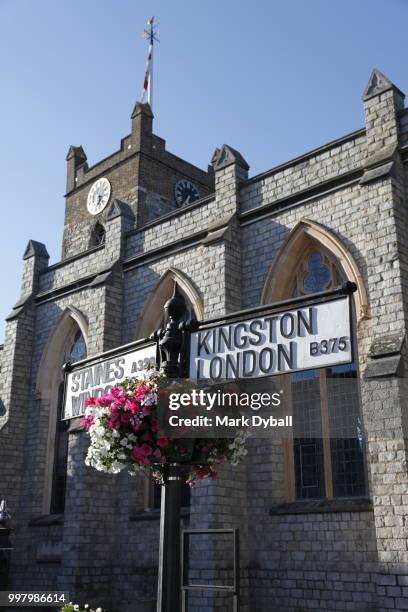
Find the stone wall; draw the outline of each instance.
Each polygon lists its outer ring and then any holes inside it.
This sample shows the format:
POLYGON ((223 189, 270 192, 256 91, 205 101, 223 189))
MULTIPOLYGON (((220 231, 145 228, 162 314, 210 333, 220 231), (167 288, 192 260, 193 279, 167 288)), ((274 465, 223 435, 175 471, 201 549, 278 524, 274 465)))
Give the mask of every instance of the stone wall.
MULTIPOLYGON (((359 292, 355 300, 356 331, 361 382, 362 411, 367 445, 368 497, 356 506, 335 505, 320 511, 305 505, 300 509, 287 503, 284 490, 285 468, 281 451, 264 443, 251 446, 246 466, 221 470, 218 481, 201 483, 192 493, 191 508, 183 523, 192 527, 223 527, 240 529, 243 611, 347 610, 365 612, 408 609, 408 525, 408 485, 406 391, 402 376, 407 358, 403 340, 406 334, 408 283, 404 154, 408 122, 401 92, 381 74, 374 71, 364 95, 365 128, 249 180, 248 165, 239 152, 226 145, 216 150, 209 175, 166 153, 163 141, 151 135, 151 117, 139 108, 134 112, 132 135, 123 140, 121 151, 88 170, 83 150, 74 149, 68 157, 68 191, 64 261, 49 267, 45 247, 31 241, 25 255, 21 297, 9 317, 2 359, 2 400, 6 411, 0 413, 0 496, 5 496, 13 512, 16 531, 11 584, 17 588, 50 588, 51 584, 113 611, 133 605, 137 612, 154 609, 157 563, 158 515, 144 511, 145 483, 125 476, 107 477, 83 465, 88 439, 76 424, 70 432, 66 515, 47 517, 46 491, 50 475, 49 441, 53 434, 53 397, 39 383, 44 352, 70 312, 81 317, 87 330, 88 356, 136 339, 147 302, 170 267, 183 277, 202 304, 205 319, 256 305, 264 298, 272 262, 294 232, 304 232, 303 245, 312 244, 317 232, 342 247, 339 263, 349 270, 353 259, 367 297, 363 305, 359 292), (111 177, 116 197, 103 213, 106 235, 105 246, 87 251, 93 222, 84 211, 88 184, 102 173, 111 177), (182 210, 169 209, 170 189, 177 172, 202 182, 204 198, 182 210), (142 192, 145 201, 156 202, 155 219, 139 209, 142 192), (383 346, 399 337, 399 347, 390 358, 383 346), (151 165, 142 141, 147 136, 148 144, 157 148, 151 165), (145 158, 136 168, 136 152, 145 158), (137 172, 144 174, 144 186, 137 172)), ((193 612, 229 610, 225 598, 199 594, 192 603, 193 612)), ((210 540, 201 552, 216 577, 216 561, 225 561, 210 540)), ((57 378, 63 355, 54 363, 57 378)))
POLYGON ((87 211, 87 196, 92 183, 103 175, 110 181, 112 190, 111 200, 117 199, 127 202, 133 211, 135 219, 134 225, 140 226, 159 215, 176 208, 174 197, 174 187, 177 180, 188 179, 195 183, 202 197, 208 195, 213 189, 213 179, 212 175, 166 151, 164 140, 153 134, 152 129, 153 117, 149 105, 137 103, 132 114, 132 133, 122 140, 120 150, 89 168, 82 147, 71 147, 67 157, 67 187, 62 258, 70 257, 88 249, 93 225, 97 221, 104 223, 106 215, 104 211, 92 218, 87 211))

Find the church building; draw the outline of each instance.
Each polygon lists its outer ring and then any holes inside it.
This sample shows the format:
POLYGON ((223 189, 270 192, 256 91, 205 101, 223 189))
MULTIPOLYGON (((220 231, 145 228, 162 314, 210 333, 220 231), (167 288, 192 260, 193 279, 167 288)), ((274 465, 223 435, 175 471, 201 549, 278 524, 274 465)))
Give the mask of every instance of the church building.
MULTIPOLYGON (((0 499, 5 499, 12 514, 13 537, 9 571, 10 591, 68 591, 72 600, 113 611, 151 612, 156 609, 160 491, 147 477, 104 474, 84 465, 89 439, 79 418, 62 420, 63 365, 150 336, 163 322, 163 309, 176 281, 193 318, 202 320, 336 287, 348 279, 358 286, 352 297, 354 362, 285 376, 293 407, 306 428, 318 428, 320 437, 249 441, 245 463, 220 469, 219 478, 183 490, 182 524, 185 528, 239 528, 240 550, 241 612, 292 612, 340 610, 359 612, 407 611, 408 605, 408 433, 406 372, 408 356, 405 340, 408 316, 408 111, 404 106, 404 93, 375 69, 362 96, 366 124, 360 129, 253 177, 244 154, 225 144, 217 148, 206 171, 168 152, 165 141, 153 132, 153 116, 149 103, 137 103, 131 115, 131 130, 114 153, 90 167, 83 147, 71 146, 66 157, 67 177, 61 260, 50 265, 46 245, 31 239, 23 255, 21 293, 7 318, 5 340, 0 352, 0 499), (344 393, 341 381, 354 380, 356 392, 344 393), (345 426, 354 430, 353 437, 339 435, 345 426)), ((232 609, 230 594, 196 593, 189 603, 189 612, 223 612, 232 609)), ((212 581, 221 576, 219 546, 209 537, 197 558, 212 581)))

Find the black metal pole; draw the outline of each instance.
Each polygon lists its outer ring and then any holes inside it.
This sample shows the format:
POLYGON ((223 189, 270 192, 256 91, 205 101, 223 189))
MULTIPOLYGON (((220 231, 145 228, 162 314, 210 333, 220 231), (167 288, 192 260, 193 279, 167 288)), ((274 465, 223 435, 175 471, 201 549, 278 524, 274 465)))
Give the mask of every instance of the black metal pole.
POLYGON ((179 463, 172 463, 167 469, 162 487, 160 533, 159 574, 157 612, 179 612, 181 605, 181 575, 180 552, 180 518, 182 477, 179 463))
MULTIPOLYGON (((164 479, 162 487, 160 526, 160 536, 159 559, 157 612, 180 612, 181 602, 181 574, 180 551, 180 528, 182 477, 182 469, 179 463, 174 462, 165 467, 164 479)), ((182 359, 180 357, 185 332, 182 331, 181 321, 187 317, 188 313, 184 298, 178 289, 177 283, 175 283, 173 295, 165 305, 165 310, 167 318, 165 329, 159 330, 153 336, 158 343, 161 366, 169 378, 177 378, 184 374, 181 370, 182 359)))

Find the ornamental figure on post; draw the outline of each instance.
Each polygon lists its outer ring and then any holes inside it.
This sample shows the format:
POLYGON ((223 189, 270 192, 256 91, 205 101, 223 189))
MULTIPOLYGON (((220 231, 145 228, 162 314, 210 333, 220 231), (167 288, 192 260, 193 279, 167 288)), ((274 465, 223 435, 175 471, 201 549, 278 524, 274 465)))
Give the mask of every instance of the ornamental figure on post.
POLYGON ((181 375, 179 358, 183 343, 182 321, 186 322, 188 316, 188 312, 185 300, 179 289, 177 282, 175 280, 174 285, 173 295, 166 303, 164 307, 167 322, 164 327, 154 332, 151 338, 158 342, 160 361, 161 366, 166 374, 170 378, 176 378, 181 375))

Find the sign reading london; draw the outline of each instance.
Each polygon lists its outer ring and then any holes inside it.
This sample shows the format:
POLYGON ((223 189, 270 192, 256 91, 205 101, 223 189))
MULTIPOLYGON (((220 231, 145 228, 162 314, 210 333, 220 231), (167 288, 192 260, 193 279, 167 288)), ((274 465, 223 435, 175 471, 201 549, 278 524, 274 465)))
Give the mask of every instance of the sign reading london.
POLYGON ((213 381, 270 376, 295 371, 332 366, 352 362, 352 357, 349 297, 338 299, 275 313, 256 318, 202 329, 191 335, 190 360, 190 378, 198 380, 208 379, 213 381))
POLYGON ((147 365, 156 363, 156 345, 152 344, 120 355, 109 356, 95 363, 83 366, 68 373, 66 380, 65 397, 63 419, 69 419, 83 415, 85 411, 85 400, 92 396, 98 397, 105 394, 118 383, 128 377, 137 377, 141 375, 147 365))

